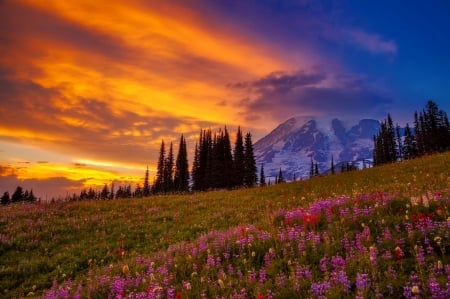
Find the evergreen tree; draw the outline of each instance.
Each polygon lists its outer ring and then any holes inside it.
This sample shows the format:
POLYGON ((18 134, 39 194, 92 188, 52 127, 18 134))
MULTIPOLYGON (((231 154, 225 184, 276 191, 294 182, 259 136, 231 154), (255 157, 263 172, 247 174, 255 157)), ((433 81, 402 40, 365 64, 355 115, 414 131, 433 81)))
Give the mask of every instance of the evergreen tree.
POLYGON ((262 162, 261 167, 259 180, 259 184, 260 186, 264 186, 266 185, 265 176, 264 169, 264 165, 262 162))
POLYGON ((284 183, 285 181, 285 180, 283 176, 281 168, 279 169, 279 173, 277 177, 276 182, 277 184, 284 183))
POLYGON ((395 131, 392 118, 391 118, 390 114, 388 114, 387 123, 387 133, 386 140, 387 150, 388 162, 393 162, 397 161, 397 152, 395 138, 395 131))
POLYGON ((253 146, 251 137, 251 133, 247 133, 245 139, 245 143, 244 156, 245 160, 244 177, 244 185, 248 187, 250 187, 254 186, 257 182, 257 170, 256 163, 254 155, 253 146))
POLYGON ((155 181, 153 185, 153 190, 152 190, 155 194, 164 192, 164 177, 165 171, 164 173, 165 161, 165 147, 164 140, 162 140, 160 148, 159 157, 157 165, 157 170, 156 177, 155 181))
POLYGON ((173 179, 174 175, 174 162, 173 149, 173 145, 174 144, 170 143, 169 151, 164 163, 164 168, 163 172, 164 176, 163 182, 163 191, 164 193, 171 192, 173 191, 174 181, 173 179))
POLYGON ((331 163, 331 174, 335 174, 335 168, 334 161, 334 157, 332 154, 331 163))
POLYGON ((80 193, 79 197, 81 201, 82 200, 87 200, 88 198, 88 194, 86 189, 83 189, 80 193))
POLYGON ((245 165, 244 146, 242 133, 240 127, 238 127, 238 128, 234 150, 234 168, 233 166, 234 174, 234 186, 243 186, 244 184, 244 173, 245 165))
POLYGON ((193 164, 192 167, 192 179, 193 183, 192 188, 194 190, 200 190, 200 152, 198 144, 196 143, 195 147, 193 164))
POLYGON ((403 158, 406 160, 414 158, 417 154, 416 146, 414 137, 412 133, 408 123, 406 123, 405 130, 405 135, 403 145, 403 158))
POLYGON ((314 172, 314 176, 318 176, 319 175, 318 164, 319 163, 315 163, 314 172))
POLYGON ((397 156, 399 160, 403 160, 403 154, 404 156, 403 149, 403 143, 401 134, 400 130, 400 126, 397 124, 395 129, 396 141, 397 152, 397 156))
POLYGON ((380 131, 374 138, 374 165, 380 165, 386 163, 395 162, 397 159, 397 151, 398 153, 397 145, 395 137, 395 132, 392 119, 388 113, 388 119, 381 123, 380 131))
POLYGON ((132 196, 131 186, 129 183, 125 189, 124 198, 131 198, 132 196))
POLYGON ((199 173, 199 190, 206 190, 210 188, 213 183, 212 181, 213 175, 213 144, 212 134, 211 130, 204 130, 202 136, 200 140, 200 149, 199 156, 200 154, 199 173))
POLYGON ((423 121, 423 116, 418 114, 416 110, 414 117, 414 126, 415 138, 417 149, 417 155, 420 156, 424 154, 424 140, 423 121))
POLYGON ((90 186, 88 193, 88 199, 92 200, 96 199, 97 195, 95 190, 91 187, 90 186))
POLYGON ((105 184, 101 192, 100 197, 100 198, 104 200, 108 199, 110 193, 108 188, 107 184, 105 184))
POLYGON ((189 173, 188 166, 187 153, 186 142, 183 135, 181 135, 178 153, 176 158, 175 175, 174 180, 175 190, 179 192, 184 192, 189 191, 189 173))
POLYGON ((28 198, 26 200, 31 202, 35 202, 37 199, 34 194, 32 189, 31 189, 28 195, 28 198))
POLYGON ((311 179, 314 175, 315 173, 314 167, 314 164, 312 158, 311 159, 310 173, 309 174, 311 179))
POLYGON ((20 186, 18 186, 13 194, 11 198, 11 202, 14 203, 18 202, 23 201, 24 197, 24 192, 22 187, 20 186))
POLYGON ((148 164, 146 169, 144 181, 142 192, 142 195, 146 197, 149 196, 151 191, 149 181, 149 173, 148 164))
POLYGON ((136 186, 134 193, 134 197, 138 198, 142 197, 144 193, 142 188, 141 187, 139 183, 136 186))
POLYGON ((0 202, 2 205, 6 205, 10 203, 11 199, 10 200, 10 195, 8 191, 4 192, 4 193, 2 197, 1 196, 0 202))

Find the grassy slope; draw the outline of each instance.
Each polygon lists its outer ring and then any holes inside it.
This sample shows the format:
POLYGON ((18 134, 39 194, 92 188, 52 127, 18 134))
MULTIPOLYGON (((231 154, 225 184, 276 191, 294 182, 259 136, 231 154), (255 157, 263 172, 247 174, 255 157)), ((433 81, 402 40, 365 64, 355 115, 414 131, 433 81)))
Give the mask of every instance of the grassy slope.
POLYGON ((353 195, 378 191, 384 191, 412 195, 418 195, 428 191, 441 190, 450 186, 450 152, 415 160, 361 171, 311 179, 306 181, 261 188, 231 191, 223 191, 193 194, 180 196, 161 196, 145 199, 66 203, 51 205, 13 205, 0 208, 0 295, 7 297, 25 296, 32 291, 38 295, 45 289, 50 287, 53 280, 61 281, 70 277, 76 279, 84 277, 90 268, 101 267, 141 255, 147 256, 172 244, 185 240, 192 240, 201 234, 214 229, 223 229, 246 223, 250 223, 263 227, 269 225, 268 218, 274 210, 304 205, 316 199, 329 197, 342 194, 353 195))

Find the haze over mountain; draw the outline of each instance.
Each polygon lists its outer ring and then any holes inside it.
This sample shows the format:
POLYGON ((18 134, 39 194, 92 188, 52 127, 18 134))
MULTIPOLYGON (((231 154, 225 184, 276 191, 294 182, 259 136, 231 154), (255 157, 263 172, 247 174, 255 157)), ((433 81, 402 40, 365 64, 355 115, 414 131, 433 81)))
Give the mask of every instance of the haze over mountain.
POLYGON ((292 117, 277 127, 270 133, 255 143, 254 148, 259 168, 263 162, 266 177, 275 177, 281 168, 285 179, 292 180, 294 176, 298 179, 309 177, 311 161, 318 164, 320 174, 330 169, 333 156, 335 165, 344 162, 372 159, 373 153, 373 137, 378 131, 380 127, 380 121, 372 119, 363 119, 354 124, 336 118, 298 117, 292 117))

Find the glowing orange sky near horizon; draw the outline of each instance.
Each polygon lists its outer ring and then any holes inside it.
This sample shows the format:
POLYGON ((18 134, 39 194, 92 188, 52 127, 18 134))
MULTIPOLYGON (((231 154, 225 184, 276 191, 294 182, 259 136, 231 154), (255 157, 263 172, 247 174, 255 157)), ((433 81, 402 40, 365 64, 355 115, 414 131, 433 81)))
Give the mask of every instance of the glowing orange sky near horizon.
POLYGON ((70 180, 83 180, 84 186, 97 185, 115 180, 138 182, 142 177, 147 163, 153 171, 161 138, 174 142, 175 148, 180 134, 184 133, 193 146, 199 130, 204 126, 215 127, 227 125, 233 128, 239 125, 258 131, 269 130, 274 123, 267 119, 262 123, 247 123, 239 104, 242 98, 226 87, 229 83, 256 79, 277 70, 289 70, 293 58, 281 55, 268 45, 236 30, 232 25, 220 27, 210 19, 184 7, 158 2, 150 4, 145 1, 25 1, 3 3, 3 21, 11 32, 2 32, 8 42, 0 48, 5 55, 0 56, 0 66, 7 71, 9 80, 20 83, 9 100, 20 104, 24 118, 6 111, 7 107, 0 107, 10 118, 0 123, 0 142, 4 148, 23 148, 17 155, 1 153, 0 163, 15 168, 22 161, 32 161, 27 167, 21 168, 15 174, 19 180, 34 179, 43 180, 55 177, 64 177, 70 180), (53 163, 53 156, 63 153, 64 159, 53 163), (81 161, 90 161, 87 167, 73 167, 81 161), (44 147, 47 153, 35 154, 44 147), (36 163, 39 159, 50 163, 36 163))

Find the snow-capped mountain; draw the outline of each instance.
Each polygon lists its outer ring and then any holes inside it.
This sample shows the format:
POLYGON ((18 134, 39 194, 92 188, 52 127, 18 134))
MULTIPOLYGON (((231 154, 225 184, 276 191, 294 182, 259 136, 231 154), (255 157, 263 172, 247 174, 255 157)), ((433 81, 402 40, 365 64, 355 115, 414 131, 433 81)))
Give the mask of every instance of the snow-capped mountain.
POLYGON ((294 117, 281 124, 269 134, 258 141, 254 145, 255 156, 259 167, 263 162, 266 177, 275 177, 281 168, 285 179, 292 180, 294 176, 298 179, 309 177, 311 161, 318 164, 319 172, 323 173, 331 169, 331 159, 334 158, 334 165, 344 162, 350 162, 367 159, 372 159, 373 153, 373 136, 379 132, 380 122, 372 119, 364 119, 353 125, 349 125, 338 119, 328 119, 309 117, 294 117))

